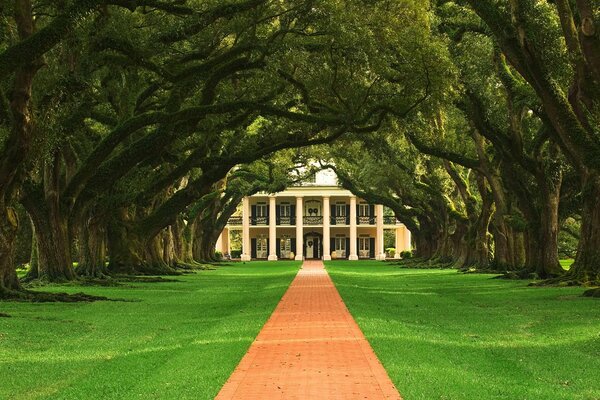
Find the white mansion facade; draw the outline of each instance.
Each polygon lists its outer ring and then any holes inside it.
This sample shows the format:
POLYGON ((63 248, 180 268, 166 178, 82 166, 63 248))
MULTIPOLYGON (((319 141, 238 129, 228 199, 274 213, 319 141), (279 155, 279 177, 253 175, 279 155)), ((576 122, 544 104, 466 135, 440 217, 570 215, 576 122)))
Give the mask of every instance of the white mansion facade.
POLYGON ((411 249, 411 232, 393 216, 384 216, 384 206, 370 204, 356 197, 349 191, 338 187, 336 174, 330 170, 323 170, 316 174, 313 182, 305 183, 275 194, 257 194, 243 199, 241 211, 230 218, 217 243, 217 249, 225 254, 231 254, 230 235, 232 231, 241 231, 242 243, 241 260, 246 261, 261 259, 275 260, 282 259, 321 259, 325 260, 338 259, 373 259, 382 260, 386 258, 384 246, 384 230, 391 230, 395 231, 395 258, 399 257, 401 251, 411 249))

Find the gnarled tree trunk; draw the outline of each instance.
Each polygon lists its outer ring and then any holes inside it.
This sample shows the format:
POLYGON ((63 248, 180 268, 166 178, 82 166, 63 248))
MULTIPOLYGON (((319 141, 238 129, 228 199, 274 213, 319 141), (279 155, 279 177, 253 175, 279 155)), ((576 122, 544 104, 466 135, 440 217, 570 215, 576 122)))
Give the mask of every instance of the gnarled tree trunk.
POLYGON ((16 211, 12 208, 0 204, 0 298, 9 296, 11 292, 21 290, 20 284, 16 274, 14 262, 15 242, 18 230, 18 219, 16 211))
POLYGON ((79 257, 77 270, 78 274, 87 277, 102 278, 107 275, 106 260, 106 230, 103 222, 103 218, 99 216, 88 215, 79 228, 79 257))
POLYGON ((560 265, 558 254, 558 233, 559 229, 558 220, 558 211, 560 195, 560 185, 547 185, 542 188, 539 198, 540 206, 540 212, 536 219, 532 221, 527 232, 526 263, 525 267, 527 271, 534 272, 542 279, 547 279, 557 277, 563 275, 564 271, 560 265))
POLYGON ((582 194, 583 201, 582 220, 580 240, 575 261, 568 274, 568 278, 584 283, 600 284, 600 177, 593 175, 587 176, 584 182, 582 194))
POLYGON ((165 248, 164 239, 162 233, 152 238, 145 237, 132 226, 131 218, 129 212, 126 208, 121 208, 111 219, 108 225, 107 231, 108 235, 108 245, 110 261, 108 267, 109 273, 117 273, 135 275, 168 275, 176 273, 169 263, 169 260, 165 260, 165 248))

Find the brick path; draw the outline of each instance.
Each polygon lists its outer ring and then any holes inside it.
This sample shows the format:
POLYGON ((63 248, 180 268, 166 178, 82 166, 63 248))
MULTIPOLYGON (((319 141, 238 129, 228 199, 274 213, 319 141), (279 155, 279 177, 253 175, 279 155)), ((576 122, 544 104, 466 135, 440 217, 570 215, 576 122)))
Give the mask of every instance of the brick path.
POLYGON ((254 400, 289 399, 315 400, 320 399, 400 399, 399 394, 336 290, 321 261, 305 261, 302 268, 250 348, 217 396, 217 400, 234 399, 254 400))

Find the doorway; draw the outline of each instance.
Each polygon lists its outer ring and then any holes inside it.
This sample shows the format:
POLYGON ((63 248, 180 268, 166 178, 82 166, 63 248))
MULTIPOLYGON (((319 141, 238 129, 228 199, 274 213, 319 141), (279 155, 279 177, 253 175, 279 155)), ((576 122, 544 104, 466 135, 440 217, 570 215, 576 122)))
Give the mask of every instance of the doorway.
POLYGON ((312 233, 307 233, 304 237, 304 255, 305 259, 320 259, 322 254, 322 240, 320 234, 315 232, 310 232, 312 233))

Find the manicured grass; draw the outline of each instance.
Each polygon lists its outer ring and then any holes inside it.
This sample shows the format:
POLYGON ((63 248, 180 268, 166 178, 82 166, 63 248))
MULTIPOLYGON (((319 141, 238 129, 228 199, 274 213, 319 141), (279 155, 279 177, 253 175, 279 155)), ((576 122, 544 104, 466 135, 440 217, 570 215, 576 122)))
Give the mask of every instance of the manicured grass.
POLYGON ((344 300, 405 400, 454 399, 458 400, 501 399, 520 400, 565 399, 600 400, 600 303, 597 299, 581 298, 582 288, 530 288, 526 282, 491 279, 490 275, 464 275, 451 270, 409 270, 378 262, 326 262, 327 268, 344 300))
POLYGON ((82 291, 86 293, 130 300, 126 302, 65 303, 0 303, 0 311, 9 314, 12 318, 0 318, 0 399, 212 399, 229 376, 273 310, 295 275, 300 262, 254 262, 220 267, 216 270, 176 277, 180 282, 134 284, 120 287, 90 287, 54 286, 45 290, 73 292, 82 291))

